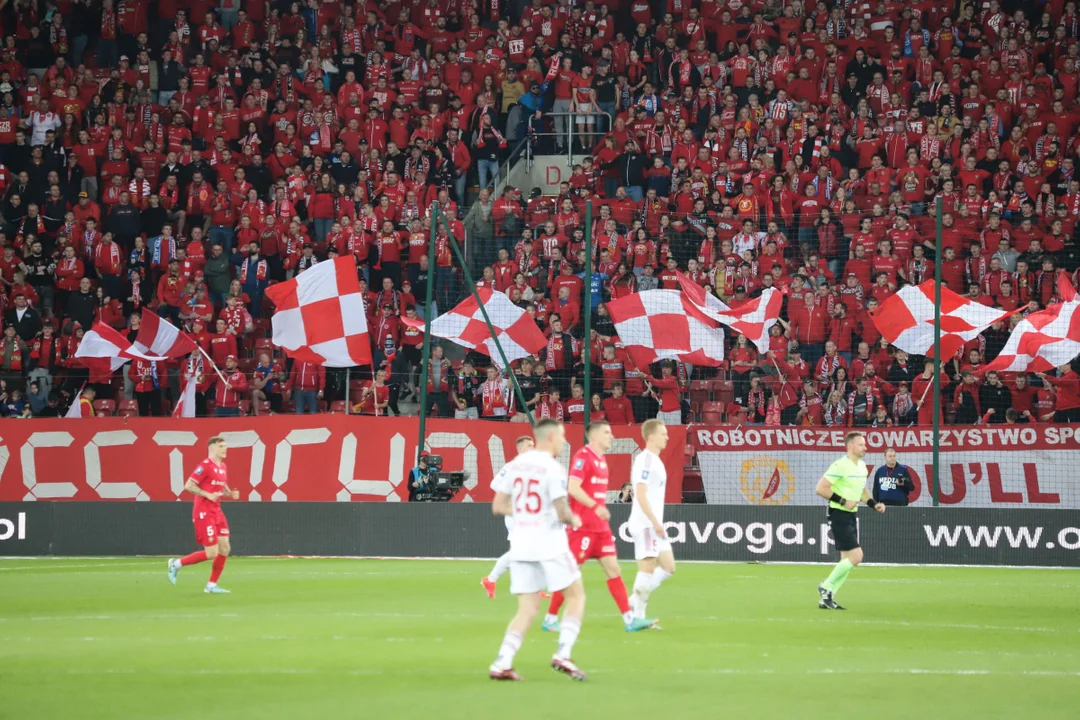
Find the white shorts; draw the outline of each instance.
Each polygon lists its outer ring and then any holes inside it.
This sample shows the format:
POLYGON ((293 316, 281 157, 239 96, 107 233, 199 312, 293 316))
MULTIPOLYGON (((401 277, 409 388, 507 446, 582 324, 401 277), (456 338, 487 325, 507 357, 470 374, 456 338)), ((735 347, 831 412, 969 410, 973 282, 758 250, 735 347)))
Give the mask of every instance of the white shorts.
POLYGON ((634 545, 635 560, 639 560, 658 557, 662 552, 672 552, 670 540, 666 537, 658 537, 650 526, 632 533, 634 545))
POLYGON ((505 517, 505 525, 507 532, 507 537, 508 541, 511 539, 514 527, 514 521, 512 517, 505 517))
POLYGON ((545 590, 552 592, 564 590, 581 577, 579 566, 568 550, 557 558, 541 561, 511 561, 509 569, 510 575, 510 593, 514 595, 537 593, 545 590))
POLYGON ((578 105, 576 124, 580 125, 584 125, 596 122, 596 117, 588 114, 596 112, 596 108, 590 103, 586 103, 578 105))

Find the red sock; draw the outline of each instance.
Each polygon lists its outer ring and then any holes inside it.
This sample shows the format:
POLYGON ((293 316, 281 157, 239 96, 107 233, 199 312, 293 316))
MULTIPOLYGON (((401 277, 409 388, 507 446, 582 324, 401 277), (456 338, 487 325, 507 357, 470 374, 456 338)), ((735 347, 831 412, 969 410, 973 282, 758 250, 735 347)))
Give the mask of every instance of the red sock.
POLYGON ((209 580, 210 583, 216 583, 220 577, 226 563, 227 555, 219 554, 213 559, 212 570, 209 580))
POLYGON ((607 579, 607 585, 609 592, 615 601, 619 609, 620 613, 626 613, 630 611, 627 592, 625 585, 621 576, 607 579))
POLYGON ((564 601, 564 594, 560 591, 555 591, 552 595, 548 611, 548 614, 554 615, 558 615, 560 609, 564 601))
POLYGON ((180 559, 180 566, 186 566, 204 562, 208 559, 207 554, 205 550, 201 550, 192 553, 180 559))

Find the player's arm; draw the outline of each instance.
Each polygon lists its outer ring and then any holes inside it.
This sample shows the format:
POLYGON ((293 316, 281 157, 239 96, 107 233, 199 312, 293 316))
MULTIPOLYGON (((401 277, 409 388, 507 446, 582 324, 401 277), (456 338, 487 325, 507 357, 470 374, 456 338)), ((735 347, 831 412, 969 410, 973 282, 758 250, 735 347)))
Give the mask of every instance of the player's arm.
POLYGON ((206 499, 215 502, 220 498, 220 494, 216 493, 208 493, 200 488, 196 481, 192 478, 189 477, 185 483, 184 489, 192 494, 206 499))
POLYGON ((868 489, 864 487, 860 501, 865 503, 874 510, 880 513, 884 513, 886 506, 876 500, 868 489))
POLYGON ((581 519, 571 511, 567 498, 564 496, 553 499, 553 505, 561 522, 575 528, 581 527, 581 519))
POLYGON ((594 511, 599 519, 606 521, 610 519, 610 513, 605 506, 601 504, 591 497, 582 489, 582 479, 572 476, 569 479, 567 490, 569 496, 587 508, 594 511))
POLYGON ((492 503, 492 511, 493 515, 508 516, 512 516, 513 510, 510 495, 502 492, 497 492, 492 503))
POLYGON ((224 487, 223 494, 233 500, 239 500, 239 491, 231 488, 226 484, 224 487))
MULTIPOLYGON (((857 508, 857 502, 846 500, 834 492, 833 487, 833 482, 828 473, 819 480, 814 492, 825 499, 842 505, 850 509, 857 508)), ((864 494, 869 493, 864 488, 864 494)))

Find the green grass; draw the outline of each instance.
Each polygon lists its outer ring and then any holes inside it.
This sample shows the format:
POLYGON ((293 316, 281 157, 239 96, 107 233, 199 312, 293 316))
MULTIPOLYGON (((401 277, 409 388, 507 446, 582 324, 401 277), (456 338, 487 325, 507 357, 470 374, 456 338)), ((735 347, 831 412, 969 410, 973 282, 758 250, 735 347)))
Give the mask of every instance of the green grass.
MULTIPOLYGON (((185 569, 176 588, 167 583, 164 559, 68 559, 0 561, 0 718, 311 718, 625 718, 905 718, 1075 718, 1080 691, 1080 574, 1073 571, 872 567, 856 569, 838 598, 852 609, 844 613, 817 610, 815 585, 828 571, 823 567, 685 564, 653 597, 649 612, 663 621, 663 631, 625 634, 595 562, 585 572, 589 609, 574 659, 592 676, 587 684, 575 684, 547 668, 556 639, 534 627, 516 661, 526 683, 493 683, 485 675, 515 605, 504 576, 495 602, 487 599, 478 584, 487 562, 266 559, 232 558, 221 581, 234 594, 214 597, 202 593, 209 565, 185 569)), ((623 565, 629 584, 635 570, 623 565)))

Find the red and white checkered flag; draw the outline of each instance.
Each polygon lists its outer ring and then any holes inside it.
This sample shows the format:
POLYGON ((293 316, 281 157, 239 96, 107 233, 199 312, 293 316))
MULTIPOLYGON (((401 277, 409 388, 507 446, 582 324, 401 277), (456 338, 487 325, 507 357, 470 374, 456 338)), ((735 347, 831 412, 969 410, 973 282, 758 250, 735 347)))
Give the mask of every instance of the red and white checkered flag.
MULTIPOLYGON (((536 354, 547 344, 547 340, 530 315, 511 301, 505 294, 488 288, 476 288, 496 332, 498 340, 509 362, 536 354)), ((501 357, 475 298, 471 295, 450 311, 432 321, 431 334, 487 355, 501 362, 501 357)), ((401 318, 407 324, 423 329, 423 321, 401 318)))
POLYGON ((678 277, 681 289, 696 310, 709 319, 727 326, 737 333, 744 335, 764 354, 769 351, 769 331, 779 318, 783 303, 783 293, 773 288, 766 289, 759 297, 749 300, 731 308, 680 271, 678 277))
POLYGON ((284 349, 290 357, 326 367, 346 367, 371 364, 371 349, 363 296, 361 292, 354 259, 350 256, 338 258, 331 262, 318 263, 289 281, 272 285, 265 293, 277 306, 272 320, 273 342, 284 349))
MULTIPOLYGON (((917 286, 906 286, 884 301, 872 319, 879 332, 894 346, 911 354, 933 357, 935 351, 935 284, 932 279, 917 286)), ((972 340, 993 324, 1023 310, 1026 306, 1010 311, 992 308, 969 300, 942 286, 941 291, 941 346, 943 359, 951 358, 968 342, 972 340)))
POLYGON ((685 294, 677 290, 648 290, 611 301, 605 305, 615 325, 618 337, 639 367, 663 359, 678 359, 694 365, 719 366, 724 359, 724 334, 718 323, 702 316, 685 294))
POLYGON ((1059 272, 1056 289, 1063 301, 1026 317, 1016 326, 998 357, 981 369, 980 374, 991 371, 1008 372, 1045 372, 1069 363, 1080 354, 1080 301, 1064 270, 1059 272))

